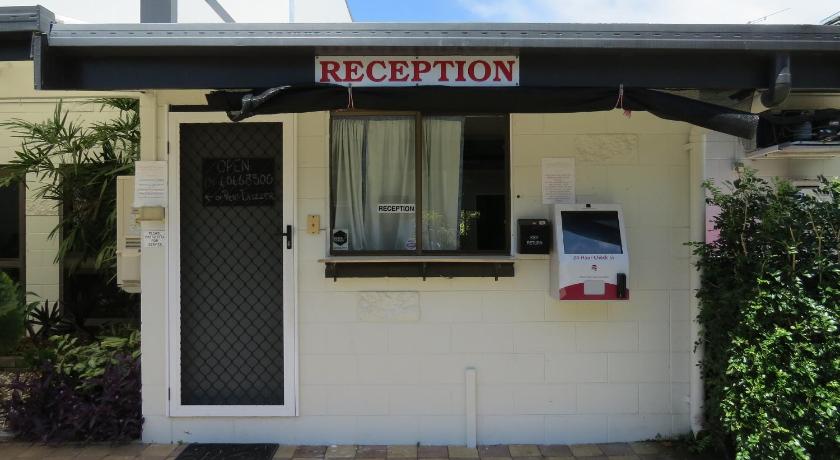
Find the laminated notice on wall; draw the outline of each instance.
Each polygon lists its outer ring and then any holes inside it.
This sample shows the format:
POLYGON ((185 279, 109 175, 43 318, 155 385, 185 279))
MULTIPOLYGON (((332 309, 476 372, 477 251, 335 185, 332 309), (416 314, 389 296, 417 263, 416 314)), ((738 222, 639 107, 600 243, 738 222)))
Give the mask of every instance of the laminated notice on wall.
POLYGON ((575 204, 575 165, 574 158, 543 158, 541 163, 542 185, 542 194, 543 204, 575 204))
POLYGON ((147 230, 142 232, 142 248, 157 248, 164 247, 166 240, 166 231, 162 230, 147 230))
POLYGON ((163 161, 135 161, 134 203, 134 207, 165 207, 167 199, 167 163, 163 161))

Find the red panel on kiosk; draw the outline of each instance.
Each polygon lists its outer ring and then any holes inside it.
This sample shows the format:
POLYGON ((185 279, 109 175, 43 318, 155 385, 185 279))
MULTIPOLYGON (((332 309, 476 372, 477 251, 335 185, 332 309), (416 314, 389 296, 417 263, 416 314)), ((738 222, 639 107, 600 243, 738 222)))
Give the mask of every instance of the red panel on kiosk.
MULTIPOLYGON (((616 300, 618 297, 618 286, 615 284, 605 283, 605 293, 600 295, 588 295, 584 293, 584 283, 578 283, 559 289, 559 296, 560 300, 616 300)), ((628 300, 630 293, 628 288, 625 292, 625 297, 619 300, 628 300)))

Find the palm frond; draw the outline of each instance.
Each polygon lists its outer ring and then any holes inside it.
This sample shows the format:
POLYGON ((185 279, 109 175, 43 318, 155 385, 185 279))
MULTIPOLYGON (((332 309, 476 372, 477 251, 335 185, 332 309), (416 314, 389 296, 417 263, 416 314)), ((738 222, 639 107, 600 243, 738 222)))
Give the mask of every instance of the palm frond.
POLYGON ((16 119, 0 122, 0 129, 4 128, 20 141, 20 146, 6 169, 10 173, 0 179, 1 187, 25 178, 30 174, 35 175, 38 180, 27 182, 36 198, 53 201, 65 211, 60 214, 59 222, 50 234, 50 238, 61 237, 56 260, 62 261, 71 272, 83 265, 91 265, 111 272, 115 270, 116 194, 116 179, 118 175, 131 174, 139 155, 140 125, 138 100, 127 98, 98 98, 88 102, 100 105, 101 110, 115 110, 114 119, 87 124, 74 115, 59 101, 50 117, 39 122, 16 119))

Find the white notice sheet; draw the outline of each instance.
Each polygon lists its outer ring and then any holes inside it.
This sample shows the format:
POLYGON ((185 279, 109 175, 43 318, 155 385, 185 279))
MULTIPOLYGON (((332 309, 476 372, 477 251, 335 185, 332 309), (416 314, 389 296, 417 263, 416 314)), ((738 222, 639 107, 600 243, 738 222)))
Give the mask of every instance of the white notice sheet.
POLYGON ((167 163, 163 161, 136 161, 135 169, 134 207, 166 207, 167 195, 167 163))
POLYGON ((575 204, 575 159, 570 157, 566 158, 556 158, 543 158, 541 163, 542 179, 542 194, 543 204, 575 204))

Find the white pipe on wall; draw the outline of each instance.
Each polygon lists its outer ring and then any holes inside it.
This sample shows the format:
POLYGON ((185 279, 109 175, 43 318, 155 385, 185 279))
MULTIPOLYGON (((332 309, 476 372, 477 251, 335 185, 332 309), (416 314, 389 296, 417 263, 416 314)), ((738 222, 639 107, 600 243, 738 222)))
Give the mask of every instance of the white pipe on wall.
MULTIPOLYGON (((690 388, 690 420, 692 432, 696 434, 703 429, 703 410, 704 392, 702 376, 699 365, 703 358, 703 346, 695 346, 700 336, 700 325, 696 319, 699 312, 699 302, 695 295, 700 286, 700 270, 692 270, 690 281, 690 337, 692 349, 689 372, 690 388)), ((706 218, 705 192, 701 186, 705 179, 706 133, 693 127, 690 147, 690 202, 691 209, 690 220, 690 241, 705 242, 706 218)), ((698 258, 692 255, 690 260, 693 266, 698 258)))
POLYGON ((466 426, 466 447, 475 448, 477 443, 477 417, 476 394, 476 372, 475 368, 467 368, 465 372, 465 386, 466 426))

